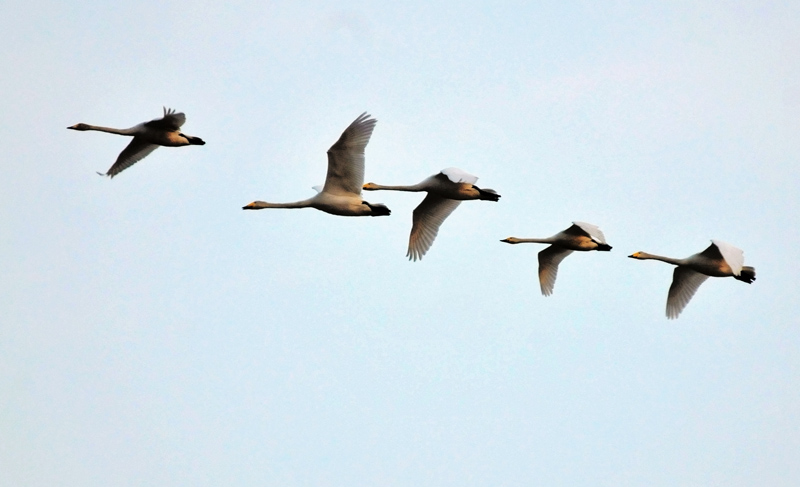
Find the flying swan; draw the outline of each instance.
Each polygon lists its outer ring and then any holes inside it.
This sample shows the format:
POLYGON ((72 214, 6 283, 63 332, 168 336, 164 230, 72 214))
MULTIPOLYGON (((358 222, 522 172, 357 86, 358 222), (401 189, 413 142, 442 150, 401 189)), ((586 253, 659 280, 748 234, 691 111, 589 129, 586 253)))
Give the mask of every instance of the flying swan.
POLYGON ((246 210, 257 210, 267 208, 314 208, 331 214, 343 216, 379 216, 390 215, 390 210, 384 204, 370 204, 361 198, 361 188, 364 180, 365 160, 364 152, 377 121, 365 112, 349 125, 338 140, 328 151, 328 169, 324 187, 313 187, 319 192, 313 197, 305 200, 289 203, 270 203, 262 201, 255 201, 242 208, 246 210))
POLYGON ((510 237, 500 241, 511 244, 526 243, 535 243, 552 244, 538 253, 539 267, 539 276, 541 292, 545 296, 550 296, 553 292, 559 265, 563 259, 575 251, 609 251, 613 248, 605 242, 605 238, 599 227, 592 224, 576 221, 567 229, 549 238, 522 238, 510 237))
POLYGON ((160 119, 156 119, 142 123, 127 129, 118 129, 79 123, 66 128, 81 131, 98 131, 127 136, 133 136, 133 140, 119 155, 116 161, 105 174, 97 172, 101 175, 106 175, 112 178, 132 165, 144 158, 160 146, 176 147, 190 145, 204 145, 205 143, 201 138, 187 135, 180 132, 180 128, 185 122, 186 118, 184 113, 177 113, 173 110, 164 108, 164 116, 160 119))
POLYGON ((666 307, 666 314, 669 319, 676 319, 691 299, 699 287, 709 276, 716 277, 731 277, 749 284, 756 280, 754 267, 743 266, 744 258, 742 250, 727 243, 717 240, 711 240, 712 244, 703 251, 683 259, 678 259, 649 254, 644 252, 636 252, 628 257, 643 260, 657 260, 676 265, 673 275, 673 280, 669 290, 666 307))
POLYGON ((474 185, 478 178, 459 169, 451 167, 444 169, 439 173, 428 178, 417 184, 409 186, 385 186, 372 183, 368 183, 363 186, 363 190, 388 190, 414 192, 427 192, 428 194, 413 212, 413 222, 409 240, 407 255, 413 261, 421 260, 432 245, 444 220, 458 207, 462 200, 479 200, 498 201, 501 196, 492 189, 482 189, 474 185))

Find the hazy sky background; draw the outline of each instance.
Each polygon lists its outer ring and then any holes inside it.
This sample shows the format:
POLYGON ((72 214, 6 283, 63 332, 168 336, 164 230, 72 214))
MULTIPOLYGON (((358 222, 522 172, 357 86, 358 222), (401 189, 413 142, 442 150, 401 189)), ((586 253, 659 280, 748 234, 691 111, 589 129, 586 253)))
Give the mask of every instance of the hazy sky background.
POLYGON ((424 2, 12 2, 0 17, 0 141, 0 481, 0 486, 625 486, 795 486, 800 484, 800 316, 797 243, 800 236, 800 2, 757 2, 424 2), (325 178, 327 149, 363 110, 380 120, 366 150, 366 181, 410 185, 448 166, 460 167, 503 195, 499 203, 467 201, 443 224, 436 243, 420 263, 405 260, 411 214, 422 194, 367 192, 366 199, 391 207, 390 218, 342 218, 311 210, 241 211, 253 199, 279 202, 306 199, 325 178), (638 250, 682 258, 704 249, 712 237, 740 246, 759 277, 752 286, 730 279, 708 279, 676 322, 663 315, 673 267, 625 257, 638 250), (185 132, 205 139, 205 147, 162 148, 112 180, 94 174, 108 169, 129 138, 64 129, 77 122, 125 128, 161 116, 163 105, 187 113, 185 132), (500 238, 550 236, 577 220, 598 224, 614 249, 609 253, 575 253, 562 263, 553 297, 541 297, 536 273, 538 245, 505 245, 500 238))

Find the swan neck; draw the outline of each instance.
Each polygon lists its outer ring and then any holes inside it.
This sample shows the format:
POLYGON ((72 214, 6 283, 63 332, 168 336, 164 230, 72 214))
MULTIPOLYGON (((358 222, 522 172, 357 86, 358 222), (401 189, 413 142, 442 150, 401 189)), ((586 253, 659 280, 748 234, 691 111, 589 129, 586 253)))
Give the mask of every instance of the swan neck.
POLYGON ((312 207, 312 200, 308 199, 300 201, 285 203, 273 203, 258 201, 254 203, 256 207, 261 208, 284 208, 288 209, 312 207))
POLYGON ((551 238, 520 238, 516 239, 517 244, 518 243, 535 243, 546 244, 553 243, 555 239, 551 238))
POLYGON ((645 260, 656 260, 664 262, 675 265, 681 265, 685 264, 684 259, 680 259, 651 254, 644 252, 639 252, 639 258, 645 260))
POLYGON ((374 184, 372 190, 391 190, 396 191, 417 192, 424 191, 420 184, 410 185, 411 186, 401 185, 394 186, 386 185, 382 185, 374 184))
POLYGON ((137 131, 137 127, 126 129, 120 129, 108 127, 89 125, 87 125, 89 130, 99 131, 109 133, 121 135, 136 135, 137 131))

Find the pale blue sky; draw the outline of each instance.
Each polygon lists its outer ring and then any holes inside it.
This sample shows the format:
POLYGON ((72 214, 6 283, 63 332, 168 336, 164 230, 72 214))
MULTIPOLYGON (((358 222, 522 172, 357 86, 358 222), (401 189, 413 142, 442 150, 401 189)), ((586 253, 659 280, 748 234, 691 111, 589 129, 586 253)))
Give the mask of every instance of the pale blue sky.
POLYGON ((797 281, 800 197, 800 6, 797 2, 438 3, 304 2, 12 2, 0 18, 0 120, 4 152, 0 178, 0 486, 519 486, 795 486, 800 484, 800 331, 797 281), (433 247, 420 263, 404 258, 416 194, 376 192, 366 198, 392 208, 390 218, 342 218, 311 210, 241 211, 250 200, 291 201, 308 198, 325 177, 327 147, 365 109, 379 120, 366 153, 366 179, 384 184, 412 184, 448 166, 460 167, 503 195, 499 203, 467 201, 445 222, 433 247), (704 249, 713 237, 739 246, 759 276, 752 286, 730 279, 707 280, 677 322, 663 316, 672 267, 625 258, 637 249, 681 258, 704 249), (77 122, 126 127, 160 116, 162 105, 187 113, 185 132, 205 139, 205 147, 162 148, 112 180, 100 177, 128 142, 124 137, 64 129, 77 122), (541 297, 536 274, 536 245, 505 246, 499 239, 553 235, 577 219, 601 226, 614 251, 571 255, 561 266, 553 297, 541 297))

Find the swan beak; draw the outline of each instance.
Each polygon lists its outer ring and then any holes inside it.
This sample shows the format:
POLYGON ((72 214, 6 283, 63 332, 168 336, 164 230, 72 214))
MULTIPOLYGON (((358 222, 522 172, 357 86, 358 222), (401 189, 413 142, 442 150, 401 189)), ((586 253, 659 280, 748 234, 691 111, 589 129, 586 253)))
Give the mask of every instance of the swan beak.
POLYGON ((512 244, 516 243, 517 242, 513 241, 514 237, 510 237, 505 239, 499 240, 502 242, 512 244))
POLYGON ((251 209, 249 210, 257 209, 257 207, 255 204, 255 202, 252 202, 242 207, 243 210, 246 210, 251 209))
POLYGON ((628 256, 630 258, 638 258, 640 253, 641 252, 636 252, 628 256))
POLYGON ((71 126, 68 126, 67 129, 77 130, 77 126, 75 125, 71 126))

